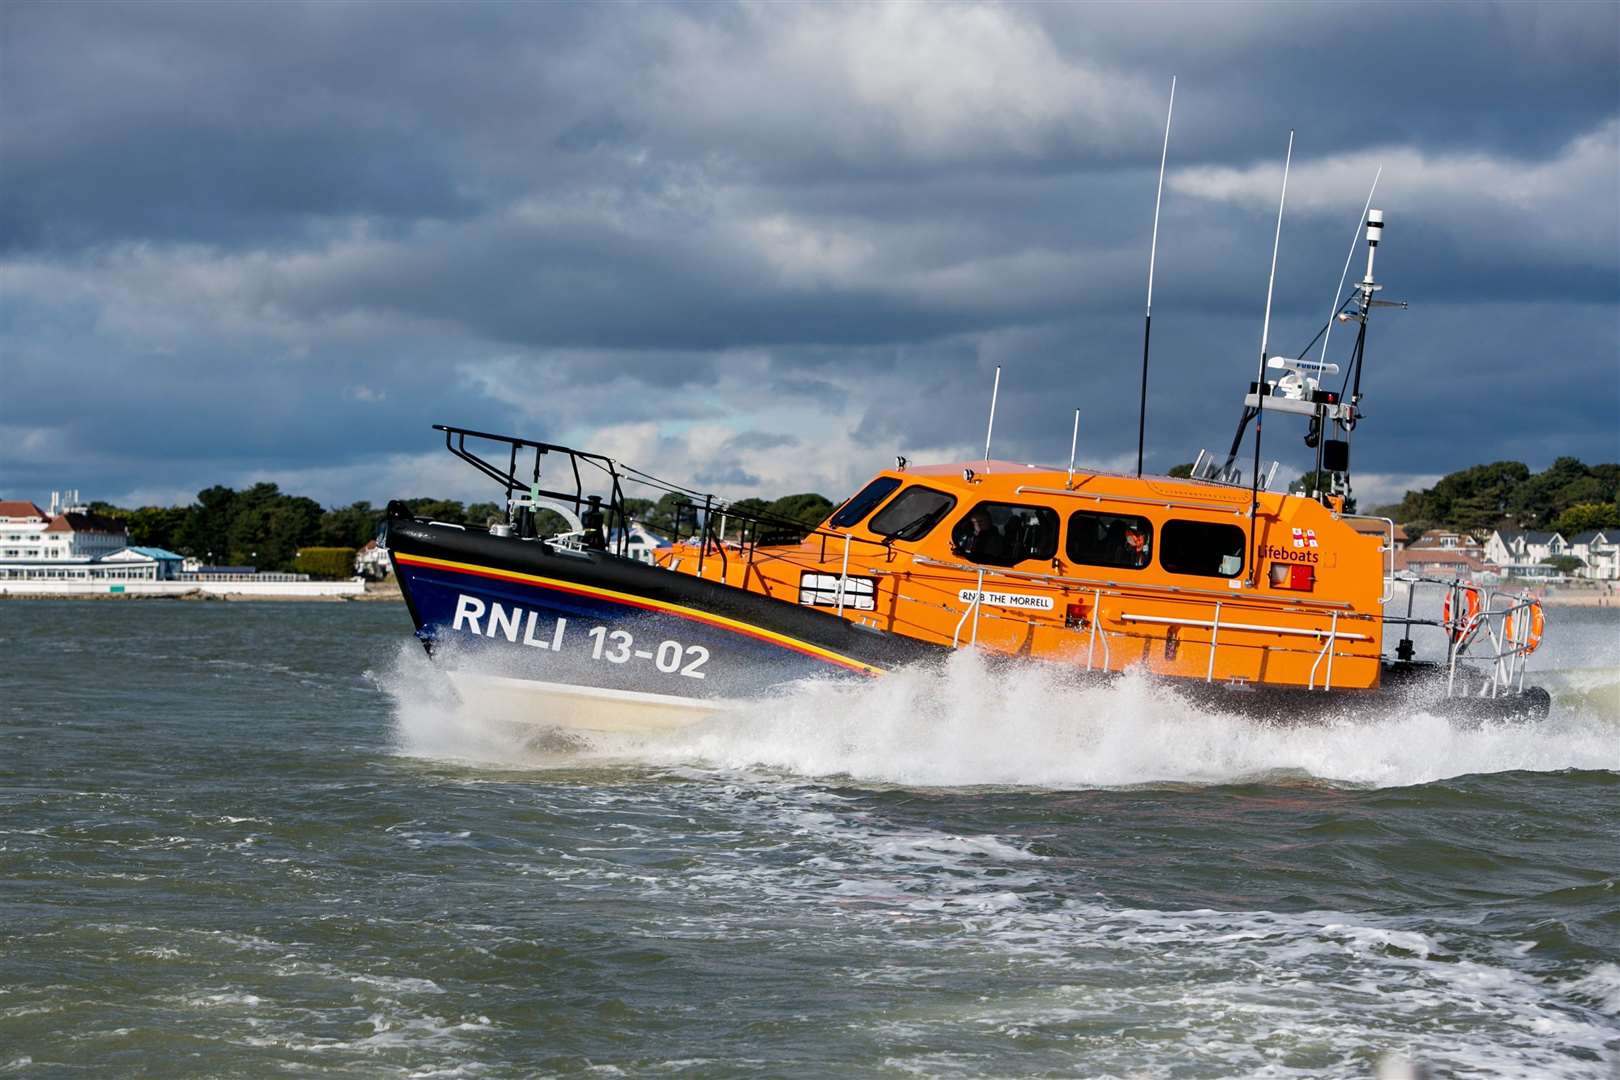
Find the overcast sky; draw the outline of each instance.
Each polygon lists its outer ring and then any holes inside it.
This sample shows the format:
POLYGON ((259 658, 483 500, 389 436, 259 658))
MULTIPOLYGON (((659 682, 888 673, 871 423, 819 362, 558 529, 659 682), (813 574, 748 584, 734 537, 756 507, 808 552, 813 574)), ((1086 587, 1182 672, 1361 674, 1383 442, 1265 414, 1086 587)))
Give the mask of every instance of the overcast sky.
MULTIPOLYGON (((1359 494, 1374 502, 1476 461, 1620 458, 1620 7, 1615 4, 1076 5, 5 3, 0 28, 0 497, 44 498, 57 487, 120 503, 185 502, 202 486, 271 480, 330 505, 419 494, 487 499, 493 491, 443 453, 428 425, 440 422, 575 443, 730 496, 817 490, 837 499, 899 452, 919 462, 981 455, 993 367, 1004 365, 995 455, 1065 464, 1074 408, 1081 408, 1080 460, 1102 467, 1133 465, 1149 235, 1169 79, 1179 77, 1157 263, 1147 459, 1158 470, 1227 444, 1256 363, 1287 130, 1298 129, 1276 285, 1272 351, 1294 353, 1324 322, 1374 170, 1388 221, 1378 276, 1412 310, 1374 316, 1355 457, 1359 494)), ((1307 461, 1295 425, 1268 424, 1266 449, 1295 474, 1307 461)), ((1342 361, 1354 335, 1338 331, 1331 350, 1342 361)))

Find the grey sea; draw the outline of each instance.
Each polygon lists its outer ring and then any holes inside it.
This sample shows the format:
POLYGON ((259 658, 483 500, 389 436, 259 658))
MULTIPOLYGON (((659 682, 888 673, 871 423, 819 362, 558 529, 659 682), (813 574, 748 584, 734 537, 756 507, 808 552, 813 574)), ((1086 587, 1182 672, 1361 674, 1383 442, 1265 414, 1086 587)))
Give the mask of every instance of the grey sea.
POLYGON ((730 720, 663 738, 566 747, 459 709, 392 604, 192 603, 0 603, 0 1074, 33 1077, 1033 1076, 1196 1077, 1369 1077, 1398 1061, 1423 1063, 1436 1077, 1615 1077, 1620 1059, 1620 618, 1615 610, 1555 610, 1530 677, 1554 690, 1553 715, 1541 724, 1458 728, 1422 713, 1311 727, 1269 726, 1193 710, 1145 680, 1075 694, 1038 671, 989 670, 972 656, 858 686, 800 686, 730 720))

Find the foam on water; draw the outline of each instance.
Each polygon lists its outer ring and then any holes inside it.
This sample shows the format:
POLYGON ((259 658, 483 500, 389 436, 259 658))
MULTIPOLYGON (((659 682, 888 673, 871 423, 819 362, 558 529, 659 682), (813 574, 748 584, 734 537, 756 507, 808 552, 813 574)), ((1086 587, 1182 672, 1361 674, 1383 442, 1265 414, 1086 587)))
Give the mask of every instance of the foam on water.
POLYGON ((470 715, 432 666, 412 649, 379 682, 396 700, 400 749, 410 754, 530 768, 587 762, 777 770, 797 775, 919 786, 1112 787, 1162 783, 1223 784, 1287 775, 1372 787, 1402 787, 1466 774, 1574 769, 1620 770, 1620 716, 1591 702, 1612 692, 1620 674, 1610 670, 1563 674, 1569 686, 1546 721, 1461 727, 1428 712, 1397 710, 1376 718, 1285 726, 1204 710, 1151 678, 1131 673, 1108 686, 1083 686, 1051 666, 991 666, 973 652, 957 652, 944 665, 901 670, 871 682, 811 681, 794 684, 729 716, 659 736, 591 736, 577 740, 535 741, 544 717, 470 715))
MULTIPOLYGON (((910 982, 924 973, 975 971, 983 992, 913 998, 874 1021, 886 1045, 909 1048, 887 1061, 894 1069, 941 1076, 982 1072, 981 1048, 1053 1040, 1084 1058, 1089 1075, 1171 1076, 1167 1047, 1194 1060, 1223 1063, 1222 1075, 1286 1076, 1369 1075, 1368 1061, 1392 1053, 1439 1067, 1445 1076, 1608 1076, 1614 1050, 1613 1005, 1620 968, 1601 962, 1577 978, 1547 978, 1527 969, 1513 941, 1482 934, 1475 914, 1450 912, 1386 915, 1374 911, 1168 910, 1122 904, 1072 888, 1069 867, 1003 836, 958 834, 893 821, 854 799, 798 782, 751 788, 705 789, 705 798, 750 833, 780 837, 791 859, 735 859, 730 851, 701 850, 697 836, 665 834, 659 847, 682 856, 679 867, 648 882, 645 862, 609 845, 598 849, 579 889, 625 880, 679 899, 665 908, 658 934, 679 940, 753 942, 802 938, 824 914, 841 947, 875 959, 863 977, 876 984, 910 982), (730 914, 719 926, 707 904, 720 899, 730 914)), ((680 794, 658 787, 642 794, 661 803, 680 794)))

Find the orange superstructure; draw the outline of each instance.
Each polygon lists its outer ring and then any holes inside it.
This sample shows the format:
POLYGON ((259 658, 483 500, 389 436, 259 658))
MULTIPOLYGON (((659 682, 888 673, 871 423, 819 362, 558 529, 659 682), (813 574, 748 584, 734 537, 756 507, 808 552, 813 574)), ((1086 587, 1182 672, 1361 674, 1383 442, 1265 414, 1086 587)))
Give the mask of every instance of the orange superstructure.
POLYGON ((883 471, 801 543, 712 542, 678 544, 658 557, 665 568, 783 600, 830 610, 854 623, 946 646, 973 644, 990 651, 1114 672, 1141 664, 1154 673, 1213 682, 1330 689, 1371 689, 1379 687, 1387 540, 1357 532, 1332 503, 1202 481, 1086 473, 993 461, 883 471))

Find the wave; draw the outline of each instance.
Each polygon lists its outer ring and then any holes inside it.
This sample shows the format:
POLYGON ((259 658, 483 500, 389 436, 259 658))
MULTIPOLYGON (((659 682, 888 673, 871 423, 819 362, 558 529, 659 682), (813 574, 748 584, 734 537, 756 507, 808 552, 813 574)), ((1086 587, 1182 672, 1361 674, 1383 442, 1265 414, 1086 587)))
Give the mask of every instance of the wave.
POLYGON ((537 737, 543 717, 471 715, 420 652, 406 648, 391 671, 374 678, 395 700, 399 749, 407 754, 521 768, 617 765, 778 771, 799 776, 925 787, 1020 786, 1064 789, 1169 784, 1211 785, 1301 779, 1370 787, 1411 786, 1462 775, 1513 771, 1620 770, 1620 674, 1611 669, 1554 673, 1555 707, 1547 720, 1460 727, 1437 715, 1392 708, 1388 715, 1307 725, 1280 725, 1202 709, 1158 681, 1132 672, 1106 686, 1082 685, 1053 667, 990 665, 974 652, 956 653, 942 665, 903 670, 869 682, 807 681, 748 704, 738 713, 664 735, 537 737))

